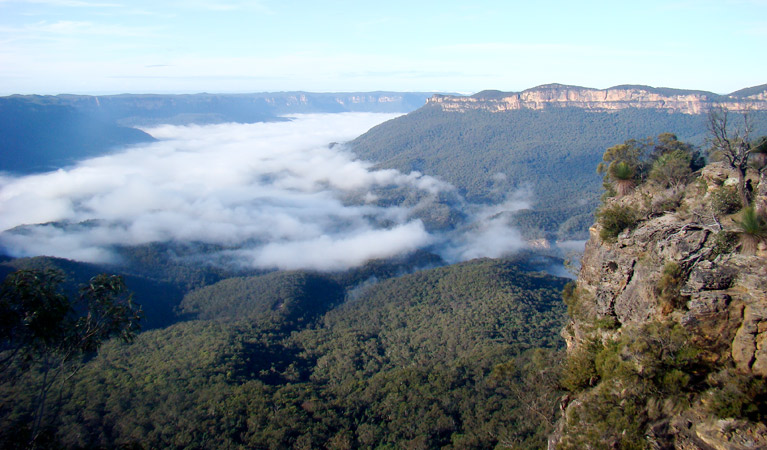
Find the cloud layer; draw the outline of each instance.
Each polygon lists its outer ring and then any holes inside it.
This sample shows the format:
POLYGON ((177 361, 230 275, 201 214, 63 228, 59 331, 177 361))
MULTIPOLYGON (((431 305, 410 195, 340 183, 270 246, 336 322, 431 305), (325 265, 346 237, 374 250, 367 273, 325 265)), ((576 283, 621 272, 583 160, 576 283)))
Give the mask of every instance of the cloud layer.
POLYGON ((507 225, 508 211, 525 206, 519 198, 503 205, 476 210, 477 222, 449 235, 431 233, 410 206, 382 206, 378 201, 381 189, 404 189, 424 201, 452 192, 452 186, 417 172, 406 174, 393 170, 374 170, 371 163, 358 160, 344 146, 329 143, 347 141, 394 115, 358 113, 293 116, 290 122, 196 126, 164 126, 145 130, 161 141, 117 153, 84 161, 74 167, 40 175, 20 177, 0 176, 0 247, 13 256, 50 255, 91 262, 113 262, 113 247, 165 242, 213 244, 225 250, 218 256, 251 267, 290 269, 302 268, 332 270, 355 266, 373 258, 384 258, 430 246, 444 247, 447 259, 457 260, 483 256, 497 256, 519 248, 521 240, 507 225))

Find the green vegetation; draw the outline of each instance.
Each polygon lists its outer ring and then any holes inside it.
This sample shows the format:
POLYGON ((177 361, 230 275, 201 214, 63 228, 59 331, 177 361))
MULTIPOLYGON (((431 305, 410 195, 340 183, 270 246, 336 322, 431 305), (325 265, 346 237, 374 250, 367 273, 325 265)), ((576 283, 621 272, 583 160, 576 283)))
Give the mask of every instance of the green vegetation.
MULTIPOLYGON (((442 265, 440 258, 423 251, 399 260, 371 262, 354 270, 329 274, 300 271, 267 273, 189 263, 183 256, 221 250, 161 243, 119 250, 131 277, 93 277, 94 266, 47 258, 2 261, 0 273, 14 272, 0 290, 0 363, 0 445, 4 448, 52 447, 79 448, 321 448, 334 449, 453 448, 543 449, 555 427, 564 390, 579 397, 567 410, 560 448, 647 448, 649 435, 666 432, 669 419, 683 410, 701 405, 717 417, 765 421, 767 386, 763 379, 735 373, 729 360, 712 358, 683 327, 671 321, 624 325, 607 313, 598 313, 593 295, 562 279, 531 271, 525 260, 480 260, 415 272, 419 268, 442 265), (565 359, 559 332, 566 323, 565 308, 573 321, 567 329, 587 336, 565 359), (134 326, 139 316, 125 292, 129 286, 148 312, 143 334, 134 326), (73 307, 68 300, 84 280, 80 306, 73 307)), ((621 111, 611 114, 561 110, 453 114, 425 108, 372 130, 354 143, 358 152, 387 166, 439 175, 453 182, 470 201, 497 202, 513 189, 533 185, 538 204, 515 214, 515 224, 529 237, 582 237, 598 195, 598 180, 592 170, 604 141, 626 133, 627 122, 638 136, 658 133, 659 118, 653 111, 621 111)), ((597 214, 603 241, 613 242, 645 216, 675 210, 683 202, 683 188, 703 164, 699 150, 666 132, 654 139, 632 140, 606 149, 600 168, 608 197, 597 214)), ((686 304, 682 291, 688 262, 668 263, 646 295, 655 295, 666 320, 686 304)), ((747 207, 736 221, 750 249, 767 237, 765 219, 747 207)), ((710 194, 714 214, 732 214, 741 204, 735 190, 723 187, 710 194)), ((422 212, 432 226, 449 228, 459 220, 442 199, 422 212)), ((719 225, 713 256, 734 250, 736 233, 719 225)), ((674 120, 690 126, 690 118, 663 113, 663 130, 674 120)), ((386 201, 407 201, 405 192, 391 192, 386 201)))
MULTIPOLYGON (((696 346, 694 337, 680 325, 673 322, 652 321, 635 328, 624 328, 619 338, 603 342, 585 341, 567 357, 562 374, 561 384, 571 392, 578 393, 579 403, 569 409, 565 417, 564 436, 557 449, 597 448, 644 449, 651 445, 663 445, 668 438, 665 434, 671 417, 691 408, 703 408, 714 416, 724 419, 748 420, 756 423, 763 422, 767 416, 767 384, 763 378, 742 374, 731 368, 726 361, 711 359, 704 348, 696 346)), ((676 272, 670 268, 665 273, 676 272)))
POLYGON ((682 306, 684 302, 684 298, 680 295, 680 290, 685 279, 683 270, 676 262, 667 262, 664 266, 661 276, 661 278, 658 282, 656 294, 663 313, 668 314, 682 306))
POLYGON ((651 170, 649 174, 649 178, 663 187, 678 187, 686 183, 692 174, 691 159, 692 159, 690 154, 680 150, 675 150, 662 154, 654 162, 651 170))
POLYGON ((608 170, 609 176, 615 184, 616 193, 621 196, 627 195, 633 191, 635 184, 636 169, 623 160, 610 165, 608 170))
MULTIPOLYGON (((675 150, 691 151, 690 168, 694 171, 702 167, 703 161, 696 149, 664 131, 674 129, 681 138, 699 144, 703 143, 706 131, 700 117, 649 110, 630 109, 607 113, 599 113, 571 108, 551 108, 538 111, 526 110, 492 113, 484 111, 444 112, 436 106, 428 106, 378 126, 351 142, 355 151, 361 158, 378 162, 380 167, 394 168, 407 172, 414 170, 439 177, 453 184, 471 202, 497 202, 514 189, 531 187, 535 204, 532 208, 541 219, 538 224, 527 225, 531 235, 541 234, 562 239, 572 238, 585 239, 599 200, 601 183, 592 171, 607 147, 630 136, 658 136, 650 147, 645 149, 649 155, 675 150)), ((646 177, 651 165, 636 173, 639 178, 646 177)), ((755 117, 755 123, 762 124, 765 116, 759 112, 755 117)))
MULTIPOLYGON (((176 322, 178 318, 175 310, 183 298, 182 290, 174 283, 136 275, 124 274, 122 278, 128 291, 132 292, 137 303, 141 304, 144 315, 141 323, 144 330, 163 327, 176 322)), ((62 274, 61 288, 68 297, 72 298, 78 295, 79 286, 86 284, 93 278, 104 272, 116 272, 119 268, 108 266, 100 266, 57 258, 41 257, 16 259, 0 262, 0 277, 4 277, 12 272, 20 270, 28 270, 40 272, 53 271, 62 274)), ((159 269, 155 274, 160 275, 159 269)), ((148 264, 147 269, 153 267, 148 264)))
POLYGON ((632 139, 606 149, 596 171, 603 175, 603 186, 602 205, 596 213, 597 221, 601 226, 600 233, 601 239, 607 242, 615 242, 619 234, 625 230, 633 228, 643 218, 677 210, 681 203, 684 195, 682 188, 691 180, 693 172, 703 167, 704 162, 699 150, 690 144, 679 141, 675 135, 670 133, 662 133, 654 140, 650 139, 638 140, 632 139), (641 185, 646 185, 641 192, 642 203, 611 200, 614 197, 626 197, 641 185), (646 181, 652 181, 652 187, 648 189, 646 181))
POLYGON ((740 197, 738 195, 736 188, 728 186, 721 186, 711 191, 710 195, 712 212, 717 215, 725 215, 734 213, 742 208, 740 197))
POLYGON ((732 370, 724 370, 710 376, 711 389, 707 391, 706 404, 707 409, 718 417, 724 419, 728 418, 743 419, 764 423, 767 418, 767 381, 763 378, 753 377, 740 374, 732 370))
POLYGON ((649 141, 643 141, 629 140, 621 144, 613 146, 607 149, 602 157, 603 161, 597 167, 597 173, 604 174, 603 182, 603 186, 611 192, 621 196, 625 196, 632 192, 635 186, 644 178, 646 170, 644 160, 647 149, 651 145, 649 141))
POLYGON ((712 254, 715 257, 719 255, 732 253, 735 249, 738 243, 738 238, 736 233, 727 231, 721 231, 713 236, 712 254))
POLYGON ((81 357, 95 353, 103 342, 115 336, 126 342, 132 341, 140 329, 141 310, 132 301, 121 278, 117 276, 101 275, 95 277, 80 289, 79 303, 72 301, 61 292, 62 275, 54 271, 17 271, 6 277, 0 289, 0 369, 4 380, 14 380, 20 377, 32 377, 36 380, 27 387, 29 405, 26 414, 12 420, 15 430, 12 437, 14 444, 32 448, 46 447, 51 433, 50 414, 46 409, 50 390, 57 385, 64 389, 64 383, 82 367, 81 357))
POLYGON ((632 330, 624 329, 620 338, 604 344, 592 341, 584 344, 568 356, 563 374, 562 384, 572 392, 583 392, 581 403, 569 411, 565 419, 565 435, 558 449, 599 448, 640 449, 646 448, 647 427, 690 403, 690 395, 705 387, 705 372, 699 357, 701 350, 691 344, 690 336, 680 325, 673 323, 652 322, 632 330))
MULTIPOLYGON (((701 314, 699 309, 707 297, 694 295, 690 303, 691 271, 701 269, 692 258, 666 259, 662 250, 643 250, 639 255, 634 248, 626 251, 637 263, 630 276, 647 277, 632 286, 619 286, 631 295, 603 296, 596 301, 587 294, 588 290, 575 284, 566 286, 562 296, 574 321, 566 330, 576 341, 576 346, 567 354, 560 384, 571 393, 565 398, 572 400, 563 418, 563 434, 556 448, 563 450, 586 448, 603 449, 673 448, 689 437, 678 427, 679 420, 690 420, 692 430, 701 430, 720 418, 742 430, 763 421, 767 415, 767 385, 763 376, 735 368, 736 352, 728 326, 741 327, 739 320, 729 322, 716 316, 719 312, 701 314), (638 302, 649 302, 650 313, 638 323, 630 316, 618 324, 612 316, 601 317, 596 310, 612 308, 611 300, 624 311, 638 302), (647 264, 662 264, 662 270, 648 269, 647 264)), ((700 153, 663 134, 652 152, 650 144, 631 141, 607 149, 601 168, 608 194, 598 216, 603 241, 613 242, 624 229, 634 227, 639 220, 672 211, 676 214, 666 219, 682 224, 680 233, 690 226, 707 230, 703 256, 712 266, 728 259, 758 263, 755 259, 732 255, 739 242, 744 253, 753 253, 767 238, 767 220, 743 200, 730 180, 722 184, 716 171, 709 172, 720 186, 710 190, 705 181, 693 182, 700 153), (631 178, 638 182, 633 195, 613 199, 608 197, 627 193, 619 186, 620 180, 631 178), (633 171, 626 170, 625 177, 619 173, 624 166, 631 167, 633 171)), ((606 256, 606 272, 615 263, 606 256)), ((711 298, 731 300, 729 296, 719 294, 711 298)), ((755 172, 745 173, 753 181, 755 172)), ((648 225, 644 232, 657 229, 648 225)), ((727 276, 724 271, 715 276, 727 276)))
POLYGON ((291 326, 296 322, 308 321, 343 301, 345 293, 339 284, 320 275, 302 272, 275 272, 265 275, 242 278, 231 278, 191 292, 185 296, 179 307, 180 312, 184 315, 200 319, 247 319, 253 317, 267 317, 276 324, 291 326))
POLYGON ((649 139, 640 140, 632 139, 608 148, 602 156, 602 161, 597 167, 597 173, 604 174, 603 185, 606 192, 603 199, 617 195, 624 196, 632 192, 636 186, 648 179, 651 180, 662 188, 678 188, 686 183, 690 178, 693 172, 703 167, 705 163, 700 151, 690 144, 678 140, 676 135, 669 133, 660 133, 655 140, 649 139))
POLYGON ((601 348, 601 344, 593 341, 591 342, 583 343, 577 350, 568 354, 560 382, 564 388, 571 392, 575 393, 580 392, 589 387, 593 387, 599 380, 599 375, 596 365, 596 357, 601 348))
MULTIPOLYGON (((542 448, 556 421, 561 340, 558 334, 565 317, 559 294, 565 281, 544 274, 525 272, 521 261, 479 260, 420 272, 357 288, 341 305, 347 291, 373 272, 384 277, 388 268, 376 263, 358 273, 324 275, 302 272, 287 272, 229 279, 189 292, 178 309, 189 320, 139 334, 131 344, 109 341, 56 394, 55 414, 49 414, 50 440, 68 447, 219 448, 485 448, 514 445, 521 449, 542 448)), ((35 371, 0 383, 0 413, 4 418, 0 431, 5 449, 23 445, 12 439, 34 405, 29 389, 41 380, 41 372, 35 371)))
POLYGON ((752 254, 756 252, 758 245, 762 242, 767 241, 767 219, 764 215, 759 213, 752 207, 747 207, 742 210, 739 220, 734 220, 738 227, 741 245, 741 249, 744 253, 748 253, 752 254))
POLYGON ((603 241, 614 242, 622 231, 632 228, 639 220, 638 212, 633 207, 617 204, 610 204, 602 207, 597 213, 598 221, 601 226, 600 237, 603 241))

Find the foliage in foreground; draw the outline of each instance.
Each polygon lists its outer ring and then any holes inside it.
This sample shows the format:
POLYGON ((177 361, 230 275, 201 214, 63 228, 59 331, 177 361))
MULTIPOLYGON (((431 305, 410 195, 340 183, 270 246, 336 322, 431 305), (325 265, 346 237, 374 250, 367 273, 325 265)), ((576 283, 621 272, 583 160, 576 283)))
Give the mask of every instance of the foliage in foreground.
POLYGON ((647 427, 690 405, 694 394, 704 387, 706 369, 699 356, 702 350, 691 344, 690 337, 680 325, 672 322, 651 322, 635 329, 624 329, 620 339, 604 343, 592 342, 582 345, 580 350, 568 356, 562 380, 565 387, 572 392, 582 392, 581 403, 569 411, 565 421, 565 437, 558 448, 562 450, 586 448, 603 448, 636 449, 646 448, 647 427))
POLYGON ((132 302, 132 295, 127 292, 122 277, 102 274, 92 278, 89 283, 81 287, 78 301, 71 300, 60 290, 64 275, 55 271, 21 270, 8 275, 0 287, 0 373, 4 381, 13 383, 19 378, 36 380, 27 386, 26 394, 32 394, 25 413, 10 416, 9 421, 16 430, 12 433, 3 433, 6 439, 13 439, 5 446, 45 447, 50 436, 51 421, 55 415, 46 410, 51 391, 57 384, 61 390, 66 380, 72 377, 82 366, 81 357, 93 354, 106 340, 115 337, 129 343, 138 333, 143 311, 132 302))

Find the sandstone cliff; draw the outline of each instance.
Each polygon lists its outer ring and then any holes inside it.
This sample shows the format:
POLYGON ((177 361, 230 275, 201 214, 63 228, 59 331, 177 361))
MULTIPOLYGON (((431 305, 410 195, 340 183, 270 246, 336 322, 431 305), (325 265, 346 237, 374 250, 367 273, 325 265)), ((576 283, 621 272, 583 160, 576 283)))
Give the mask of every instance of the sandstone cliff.
MULTIPOLYGON (((574 393, 563 402, 564 413, 559 433, 552 437, 550 448, 585 448, 602 441, 605 448, 670 448, 690 450, 767 448, 767 428, 764 423, 767 368, 767 248, 762 240, 754 251, 743 252, 738 243, 738 214, 721 206, 721 196, 736 183, 735 174, 718 162, 705 167, 696 179, 677 189, 663 189, 646 183, 627 196, 607 200, 607 206, 624 208, 634 212, 639 221, 618 234, 613 243, 604 239, 600 223, 592 226, 576 286, 565 296, 572 320, 563 332, 568 348, 568 368, 574 393)), ((754 204, 763 210, 767 202, 767 176, 753 172, 749 175, 754 191, 754 204)))
POLYGON ((767 110, 767 85, 749 89, 722 96, 710 92, 657 88, 645 86, 617 86, 603 90, 556 84, 548 84, 516 93, 493 91, 484 91, 472 96, 457 96, 435 95, 428 100, 426 104, 435 105, 446 111, 464 112, 471 110, 481 110, 496 112, 524 109, 542 109, 548 107, 572 107, 598 111, 611 111, 629 108, 642 108, 657 109, 686 114, 697 114, 706 113, 713 104, 720 105, 729 110, 738 111, 749 109, 754 110, 767 110))

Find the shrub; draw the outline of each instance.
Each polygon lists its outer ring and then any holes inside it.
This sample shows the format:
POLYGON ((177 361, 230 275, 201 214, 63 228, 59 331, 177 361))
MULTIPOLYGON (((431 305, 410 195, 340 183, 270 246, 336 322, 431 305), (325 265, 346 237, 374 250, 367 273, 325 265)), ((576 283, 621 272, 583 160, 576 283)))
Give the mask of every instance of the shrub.
POLYGON ((739 195, 734 187, 725 186, 721 186, 710 193, 712 211, 716 214, 721 215, 734 213, 742 207, 739 195))
POLYGON ((675 150, 663 154, 654 162, 649 175, 650 179, 664 187, 676 187, 683 184, 688 180, 692 173, 690 166, 691 160, 691 155, 681 150, 675 150))
POLYGON ((681 267, 676 263, 668 261, 665 265, 657 285, 657 297, 663 314, 667 315, 683 305, 684 300, 680 293, 680 289, 684 281, 684 273, 681 267))
POLYGON ((672 322, 652 322, 645 325, 630 337, 625 336, 625 350, 635 362, 637 373, 643 383, 653 386, 652 390, 664 396, 673 396, 689 390, 693 381, 693 375, 700 373, 700 358, 701 348, 691 343, 689 334, 680 324, 672 322))
POLYGON ((764 421, 767 417, 767 382, 764 378, 754 377, 725 370, 709 377, 712 388, 707 392, 706 410, 720 418, 748 419, 754 421, 764 421))
POLYGON ((562 296, 564 302, 567 307, 568 316, 574 319, 582 319, 581 309, 582 309, 577 287, 576 283, 574 281, 570 281, 563 287, 562 296))
POLYGON ((725 231, 721 231, 712 237, 712 256, 715 257, 720 255, 732 253, 735 249, 738 242, 738 238, 736 233, 725 231))
POLYGON ((577 349, 568 355, 562 372, 561 383, 562 387, 572 392, 578 392, 595 385, 599 380, 599 375, 596 368, 595 361, 596 356, 602 348, 601 344, 594 342, 585 342, 577 349))
POLYGON ((761 214, 757 213, 753 207, 748 207, 742 210, 739 220, 734 220, 739 228, 739 233, 741 244, 741 250, 745 253, 755 253, 760 242, 767 240, 767 219, 761 214))
POLYGON ((638 214, 635 209, 628 206, 615 204, 604 207, 597 213, 598 221, 602 228, 600 231, 600 238, 605 241, 610 242, 614 242, 622 231, 628 228, 632 228, 639 220, 638 214))
POLYGON ((595 328, 599 329, 608 330, 613 330, 619 328, 621 324, 615 317, 611 316, 606 316, 595 320, 593 324, 595 328))
POLYGON ((670 194, 666 192, 659 193, 651 198, 649 208, 652 214, 659 215, 668 212, 672 212, 677 210, 681 204, 684 195, 684 191, 678 191, 670 194))

